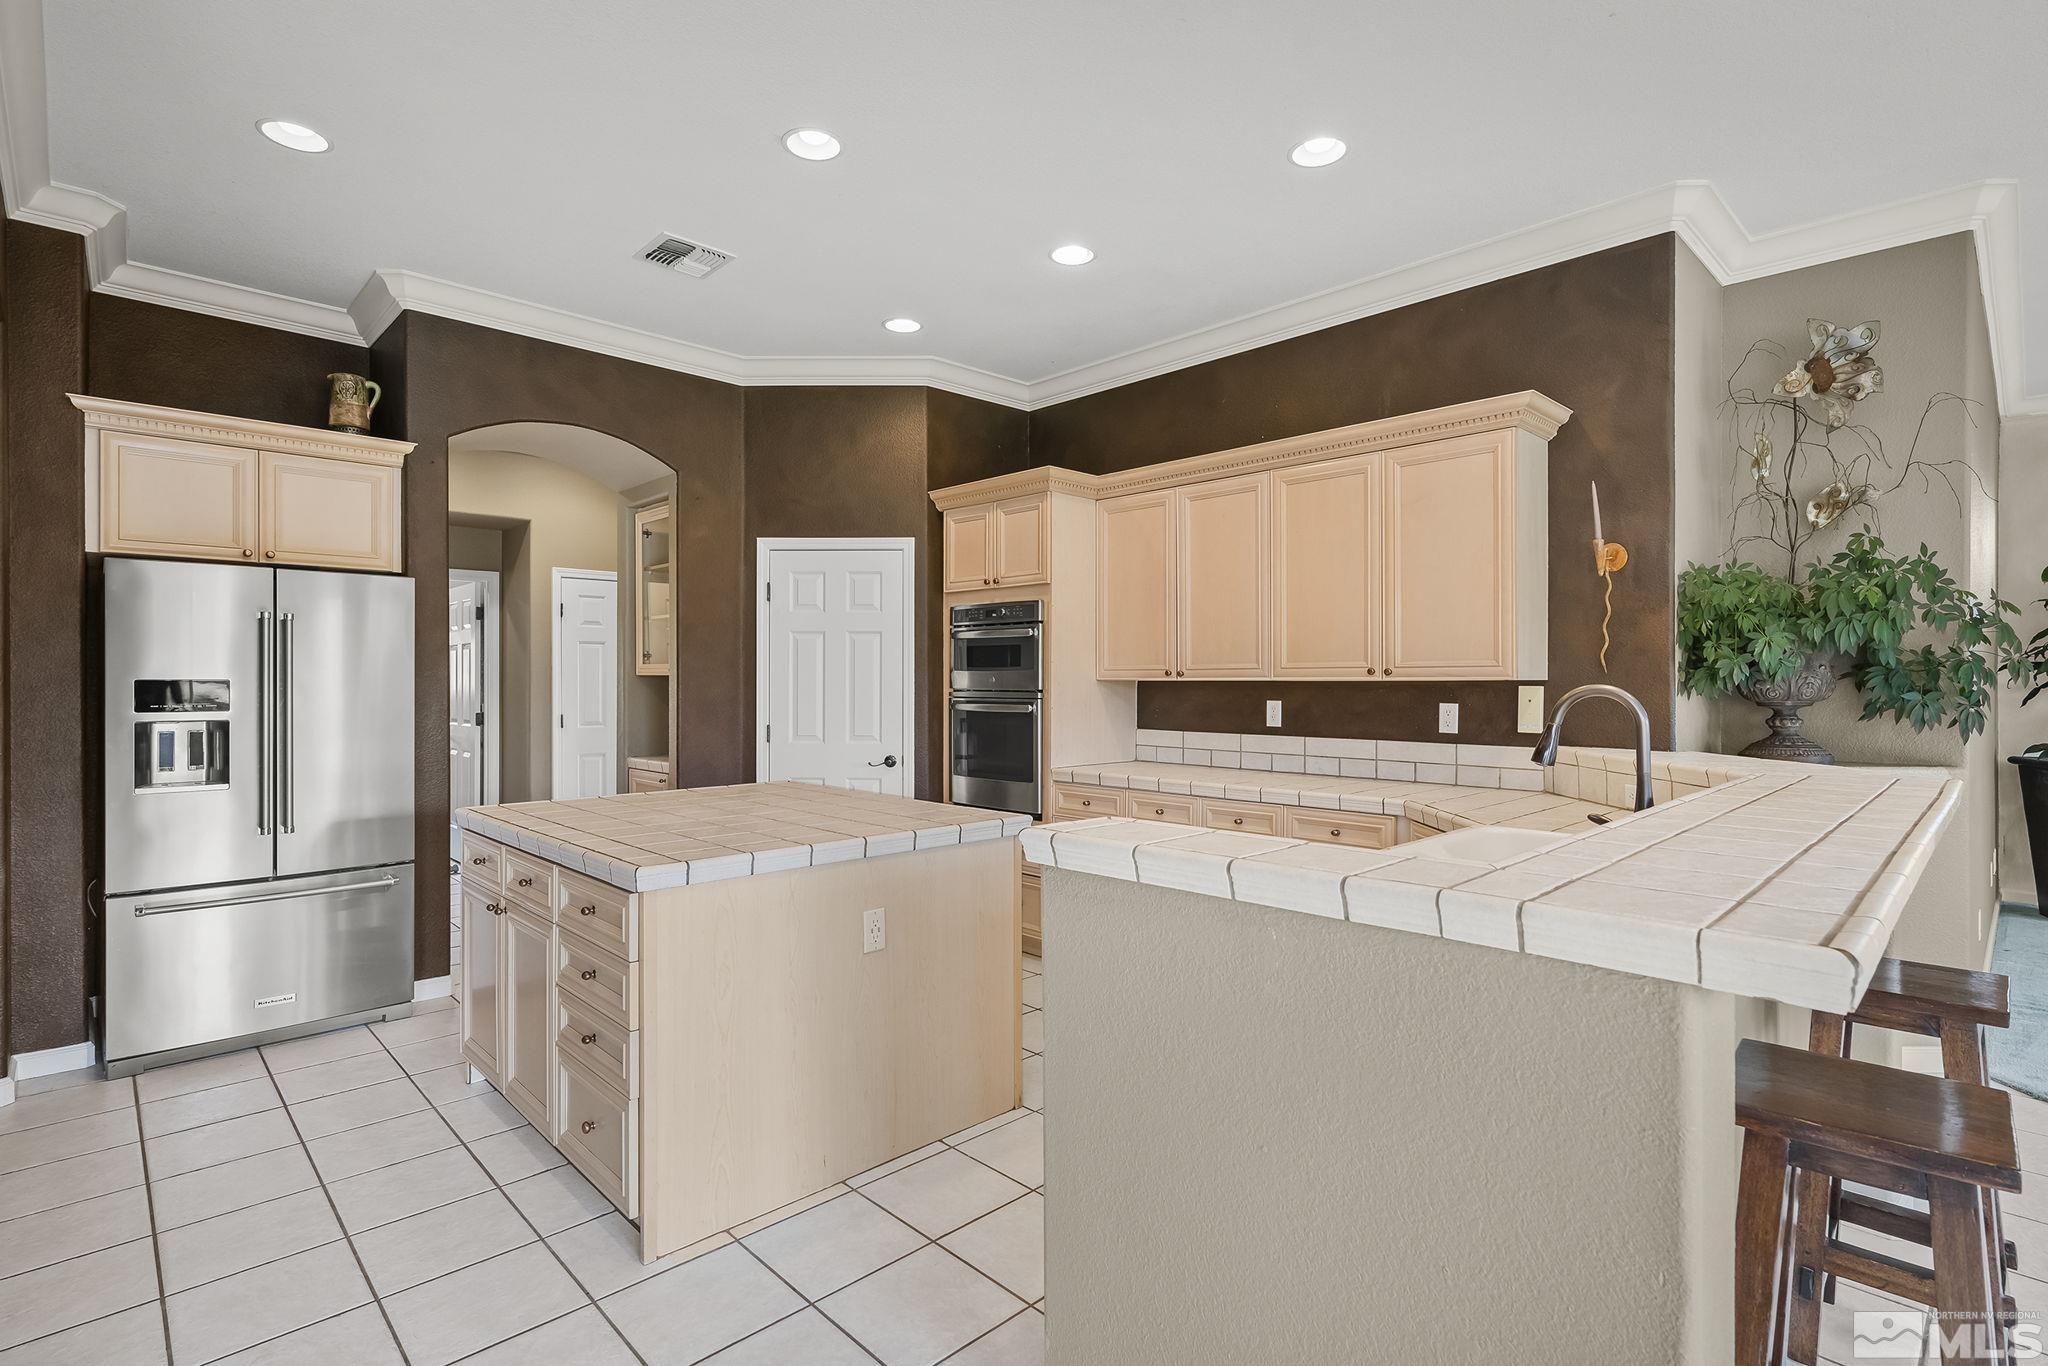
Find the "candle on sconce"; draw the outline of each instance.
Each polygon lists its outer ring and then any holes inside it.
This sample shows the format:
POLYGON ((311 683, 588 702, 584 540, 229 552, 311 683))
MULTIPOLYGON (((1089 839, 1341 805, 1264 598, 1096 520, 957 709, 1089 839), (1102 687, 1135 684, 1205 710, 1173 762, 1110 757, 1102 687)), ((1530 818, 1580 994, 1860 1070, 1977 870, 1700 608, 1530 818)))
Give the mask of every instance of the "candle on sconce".
POLYGON ((1597 481, 1590 483, 1594 535, 1593 539, 1597 544, 1605 542, 1602 532, 1601 515, 1597 481))

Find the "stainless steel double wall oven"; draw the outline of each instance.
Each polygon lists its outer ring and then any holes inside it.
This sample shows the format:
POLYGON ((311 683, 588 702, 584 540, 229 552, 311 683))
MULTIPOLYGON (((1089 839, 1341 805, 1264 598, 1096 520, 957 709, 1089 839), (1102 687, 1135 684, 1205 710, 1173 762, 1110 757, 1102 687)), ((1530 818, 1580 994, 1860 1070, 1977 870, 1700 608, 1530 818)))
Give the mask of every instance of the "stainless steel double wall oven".
POLYGON ((1043 609, 1038 601, 958 605, 951 611, 950 797, 956 803, 1041 816, 1041 754, 1043 739, 1043 609))

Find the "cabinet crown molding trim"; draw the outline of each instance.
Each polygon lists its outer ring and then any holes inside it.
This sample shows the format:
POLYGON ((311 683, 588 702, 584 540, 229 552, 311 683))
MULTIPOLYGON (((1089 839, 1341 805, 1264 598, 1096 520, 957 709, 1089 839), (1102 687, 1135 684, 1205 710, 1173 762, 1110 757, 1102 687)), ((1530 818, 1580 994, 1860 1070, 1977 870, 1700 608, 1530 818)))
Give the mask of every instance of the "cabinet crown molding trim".
POLYGON ((86 425, 92 429, 206 442, 223 445, 263 448, 292 454, 348 460, 361 464, 401 466, 415 443, 266 421, 155 406, 70 393, 66 396, 85 416, 86 425))
POLYGON ((940 511, 1048 492, 1069 493, 1096 500, 1297 465, 1501 428, 1525 431, 1548 443, 1572 414, 1572 410, 1538 391, 1528 390, 1154 464, 1107 475, 1092 475, 1051 465, 931 491, 930 498, 940 511))

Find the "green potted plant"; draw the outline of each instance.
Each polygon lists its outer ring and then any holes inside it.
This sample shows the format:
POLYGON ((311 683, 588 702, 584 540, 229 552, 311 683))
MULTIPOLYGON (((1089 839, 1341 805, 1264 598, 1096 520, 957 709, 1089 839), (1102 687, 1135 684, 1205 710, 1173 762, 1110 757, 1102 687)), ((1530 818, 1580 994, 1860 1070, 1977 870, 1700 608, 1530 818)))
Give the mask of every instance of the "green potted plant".
MULTIPOLYGON (((2037 891, 2037 905, 2043 915, 2048 915, 2048 742, 2030 746, 2019 755, 2008 756, 2008 761, 2018 767, 2023 812, 2025 817, 2037 891)), ((2048 687, 2048 627, 2032 636, 2026 647, 2025 654, 2033 670, 2033 684, 2020 703, 2024 707, 2048 687)), ((2038 605, 2048 608, 2048 596, 2038 600, 2038 605)), ((2043 582, 2048 584, 2048 568, 2042 571, 2043 582)))
POLYGON ((1738 695, 1769 709, 1769 735, 1741 751, 1752 757, 1831 763, 1833 755, 1801 733, 1802 710, 1832 694, 1840 678, 1851 677, 1863 695, 1865 719, 1888 715, 1919 730, 1951 725, 1967 740, 1983 730, 1998 677, 2031 678, 2032 671, 2009 619, 2018 609, 2003 600, 1981 598, 1956 584, 1924 543, 1912 556, 1888 552, 1876 529, 1881 502, 1916 477, 1923 492, 1940 482, 1957 498, 1956 471, 1976 477, 1963 460, 1923 458, 1919 447, 1931 413, 1961 397, 1942 393, 1927 401, 1903 461, 1894 466, 1877 431, 1857 420, 1859 403, 1882 387, 1882 373, 1871 354, 1881 332, 1876 321, 1846 329, 1818 319, 1808 321, 1810 354, 1762 394, 1738 382, 1755 357, 1783 354, 1767 340, 1753 344, 1727 382, 1745 490, 1734 505, 1727 556, 1720 564, 1688 566, 1679 578, 1678 626, 1681 688, 1692 695, 1738 695), (1780 573, 1741 557, 1751 547, 1772 546, 1782 557, 1780 573), (1846 541, 1825 560, 1820 547, 1846 531, 1846 541))

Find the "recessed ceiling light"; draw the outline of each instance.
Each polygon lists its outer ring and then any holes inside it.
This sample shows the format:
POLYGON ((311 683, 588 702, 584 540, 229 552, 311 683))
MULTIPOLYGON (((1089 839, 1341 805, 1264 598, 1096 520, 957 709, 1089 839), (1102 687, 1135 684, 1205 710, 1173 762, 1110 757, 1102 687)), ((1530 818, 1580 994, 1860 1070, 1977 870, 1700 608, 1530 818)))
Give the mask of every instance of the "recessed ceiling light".
POLYGON ((882 325, 889 331, 905 334, 917 332, 921 329, 921 324, 916 320, 904 317, 887 319, 882 325))
POLYGON ((1057 263, 1067 266, 1078 266, 1087 264, 1094 259, 1095 253, 1084 245, 1073 243, 1058 246, 1050 252, 1050 257, 1057 263))
POLYGON ((841 143, 832 135, 820 129, 799 128, 787 132, 783 139, 784 146, 793 155, 807 160, 820 161, 832 159, 841 153, 841 143))
POLYGON ((1347 149, 1344 141, 1330 136, 1318 136, 1307 139, 1294 147, 1290 155, 1293 162, 1298 165, 1312 168, 1330 165, 1343 157, 1347 149))
POLYGON ((330 146, 328 139, 309 127, 286 120, 271 119, 259 122, 257 127, 265 137, 278 144, 294 151, 313 153, 326 152, 330 146))

